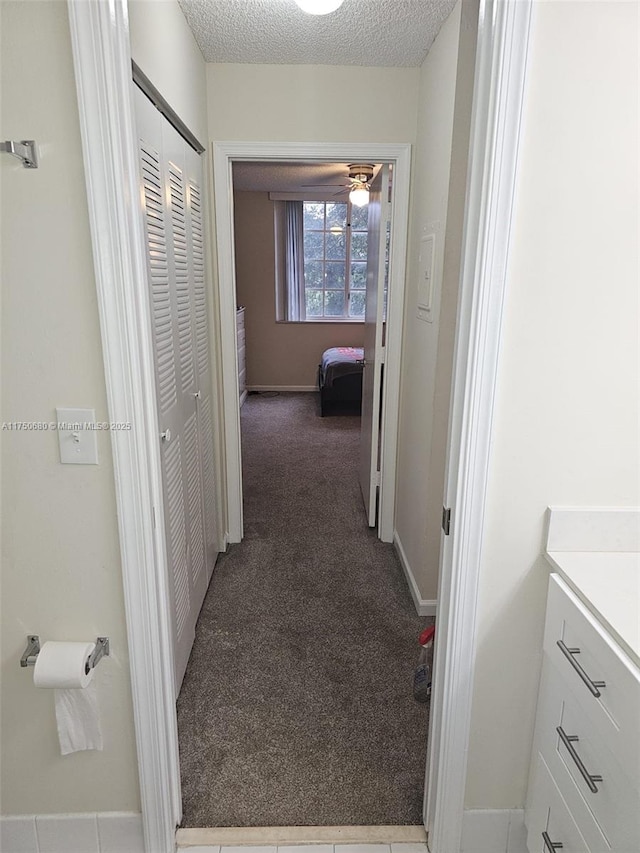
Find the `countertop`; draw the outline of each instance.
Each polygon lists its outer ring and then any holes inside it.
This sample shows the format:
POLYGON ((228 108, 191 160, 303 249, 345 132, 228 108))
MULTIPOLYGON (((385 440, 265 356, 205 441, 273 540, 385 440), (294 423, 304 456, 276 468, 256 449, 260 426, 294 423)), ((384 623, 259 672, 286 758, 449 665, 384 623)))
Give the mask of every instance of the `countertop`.
POLYGON ((634 551, 546 551, 546 558, 566 581, 584 603, 612 634, 635 663, 640 667, 640 552, 634 551))

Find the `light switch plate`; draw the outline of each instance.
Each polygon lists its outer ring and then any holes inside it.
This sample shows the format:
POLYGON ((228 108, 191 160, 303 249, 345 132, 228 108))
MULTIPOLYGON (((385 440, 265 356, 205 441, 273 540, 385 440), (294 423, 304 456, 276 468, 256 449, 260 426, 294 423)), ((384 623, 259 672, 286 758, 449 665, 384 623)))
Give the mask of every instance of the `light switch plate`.
POLYGON ((60 451, 60 461, 64 464, 98 464, 98 459, 95 410, 91 409, 69 408, 57 408, 57 428, 60 451))
POLYGON ((435 243, 435 232, 422 237, 420 243, 420 249, 418 275, 417 302, 417 314, 418 318, 427 322, 432 322, 432 316, 434 285, 434 265, 435 243))

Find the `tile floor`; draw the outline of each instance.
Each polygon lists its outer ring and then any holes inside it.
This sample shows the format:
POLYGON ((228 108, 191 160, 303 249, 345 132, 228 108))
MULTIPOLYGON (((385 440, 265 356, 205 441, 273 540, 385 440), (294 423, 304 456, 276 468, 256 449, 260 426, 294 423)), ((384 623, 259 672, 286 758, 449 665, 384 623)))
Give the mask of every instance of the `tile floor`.
POLYGON ((423 843, 393 843, 391 844, 319 844, 264 846, 255 845, 251 846, 200 846, 178 847, 179 853, 428 853, 427 845, 423 843))

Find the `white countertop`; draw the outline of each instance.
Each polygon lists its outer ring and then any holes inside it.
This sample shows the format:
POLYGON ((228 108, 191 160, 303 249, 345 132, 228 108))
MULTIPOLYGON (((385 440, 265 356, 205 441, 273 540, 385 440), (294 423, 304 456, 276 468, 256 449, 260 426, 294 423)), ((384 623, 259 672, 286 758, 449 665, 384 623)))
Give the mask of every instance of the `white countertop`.
POLYGON ((547 551, 546 556, 553 567, 559 572, 585 604, 610 631, 636 664, 640 666, 640 553, 636 551, 547 551))

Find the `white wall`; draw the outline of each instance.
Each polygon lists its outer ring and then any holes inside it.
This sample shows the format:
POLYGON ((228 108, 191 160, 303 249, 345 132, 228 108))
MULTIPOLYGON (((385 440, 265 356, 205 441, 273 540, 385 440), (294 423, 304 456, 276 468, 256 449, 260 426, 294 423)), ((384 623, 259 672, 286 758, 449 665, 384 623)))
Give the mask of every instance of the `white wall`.
MULTIPOLYGON (((139 811, 139 800, 110 441, 107 433, 98 434, 99 466, 60 465, 55 431, 2 431, 3 552, 2 557, 2 813, 139 811), (51 692, 33 687, 33 670, 19 668, 28 633, 38 633, 42 640, 92 640, 98 635, 110 635, 112 652, 96 671, 105 745, 104 752, 84 752, 60 757, 51 692)), ((108 421, 75 89, 66 2, 5 2, 0 5, 2 20, 2 139, 36 138, 41 158, 39 170, 26 170, 7 153, 0 156, 2 191, 2 421, 54 421, 56 405, 95 407, 98 420, 108 421)))
POLYGON ((466 800, 467 808, 506 808, 523 806, 538 678, 547 579, 550 569, 541 555, 546 505, 637 505, 640 501, 638 379, 639 331, 638 218, 638 4, 559 1, 535 4, 527 90, 493 436, 485 535, 479 591, 478 642, 466 800))
POLYGON ((380 68, 329 66, 225 64, 207 64, 207 86, 209 113, 209 136, 211 140, 351 142, 413 142, 416 131, 416 111, 419 68, 380 68), (353 102, 364 93, 366 105, 355 119, 353 102))
POLYGON ((175 0, 128 0, 131 51, 133 59, 202 144, 206 145, 207 138, 205 62, 181 9, 175 0))
MULTIPOLYGON (((432 448, 436 418, 441 413, 448 420, 448 394, 441 395, 436 412, 436 369, 438 360, 441 306, 454 123, 454 110, 462 4, 458 3, 440 31, 421 69, 419 97, 418 132, 414 158, 410 237, 403 345, 397 485, 396 534, 407 564, 415 579, 422 599, 432 602, 437 596, 439 536, 432 542, 427 540, 428 504, 432 477, 439 478, 441 496, 443 467, 432 473, 432 448), (418 317, 419 256, 422 236, 435 233, 433 322, 428 323, 418 317)), ((444 332, 450 341, 455 324, 455 312, 448 312, 444 332)), ((457 291, 457 276, 453 275, 447 280, 447 289, 453 291, 453 305, 457 291)), ((440 516, 442 499, 434 511, 440 516)), ((467 165, 464 151, 460 167, 467 165)), ((464 184, 459 190, 464 199, 464 184)), ((440 448, 443 459, 446 445, 440 448)))

